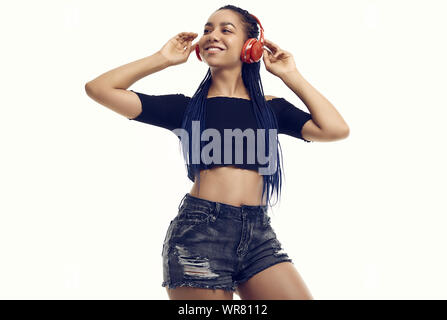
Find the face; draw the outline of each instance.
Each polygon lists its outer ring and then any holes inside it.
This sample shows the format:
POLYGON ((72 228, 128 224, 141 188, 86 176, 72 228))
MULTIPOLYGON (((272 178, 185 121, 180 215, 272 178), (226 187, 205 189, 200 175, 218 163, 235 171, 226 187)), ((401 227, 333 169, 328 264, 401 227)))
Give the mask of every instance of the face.
POLYGON ((203 60, 210 66, 220 66, 238 63, 242 64, 240 57, 241 51, 246 39, 245 33, 241 24, 239 14, 231 10, 223 9, 225 10, 218 10, 210 16, 203 28, 203 34, 199 41, 200 54, 203 60), (206 50, 210 45, 217 46, 223 50, 218 49, 214 51, 206 50))

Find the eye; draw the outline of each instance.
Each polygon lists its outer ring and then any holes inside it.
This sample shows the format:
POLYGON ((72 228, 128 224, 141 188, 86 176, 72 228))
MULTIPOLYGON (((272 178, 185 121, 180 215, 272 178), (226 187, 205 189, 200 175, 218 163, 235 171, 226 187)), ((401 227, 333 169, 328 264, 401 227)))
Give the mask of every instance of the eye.
MULTIPOLYGON (((231 31, 227 29, 222 30, 225 31, 232 33, 231 32, 231 31)), ((205 33, 209 30, 207 30, 205 28, 204 33, 205 33)))

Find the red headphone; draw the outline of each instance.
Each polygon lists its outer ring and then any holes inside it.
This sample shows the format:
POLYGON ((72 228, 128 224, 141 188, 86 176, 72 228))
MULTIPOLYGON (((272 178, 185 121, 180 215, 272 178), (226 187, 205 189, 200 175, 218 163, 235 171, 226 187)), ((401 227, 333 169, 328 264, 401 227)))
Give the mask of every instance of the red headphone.
MULTIPOLYGON (((261 58, 263 54, 264 37, 263 28, 258 18, 252 14, 250 15, 255 18, 260 27, 260 39, 252 38, 248 39, 245 43, 242 49, 241 56, 241 60, 246 63, 253 63, 258 62, 261 58)), ((201 62, 202 60, 199 52, 200 52, 198 43, 197 42, 195 49, 197 57, 201 62)))

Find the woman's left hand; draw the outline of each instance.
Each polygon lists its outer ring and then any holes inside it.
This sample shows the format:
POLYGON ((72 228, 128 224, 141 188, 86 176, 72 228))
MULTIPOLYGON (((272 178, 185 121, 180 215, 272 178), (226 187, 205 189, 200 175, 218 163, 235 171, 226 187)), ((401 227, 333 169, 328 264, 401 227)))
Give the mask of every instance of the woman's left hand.
POLYGON ((265 66, 267 71, 281 78, 285 74, 289 72, 297 70, 295 62, 292 54, 287 51, 282 49, 277 45, 270 41, 271 40, 264 39, 264 46, 268 48, 272 52, 270 52, 264 48, 263 59, 265 66))

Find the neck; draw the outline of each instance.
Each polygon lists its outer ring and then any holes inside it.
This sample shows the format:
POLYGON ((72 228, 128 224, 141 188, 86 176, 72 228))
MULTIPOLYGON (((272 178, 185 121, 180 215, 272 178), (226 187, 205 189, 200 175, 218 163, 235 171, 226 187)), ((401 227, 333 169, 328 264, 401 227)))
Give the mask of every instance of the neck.
POLYGON ((239 67, 233 70, 223 69, 211 69, 212 83, 209 89, 208 94, 210 96, 218 96, 241 97, 249 97, 250 95, 243 82, 241 68, 239 67))

